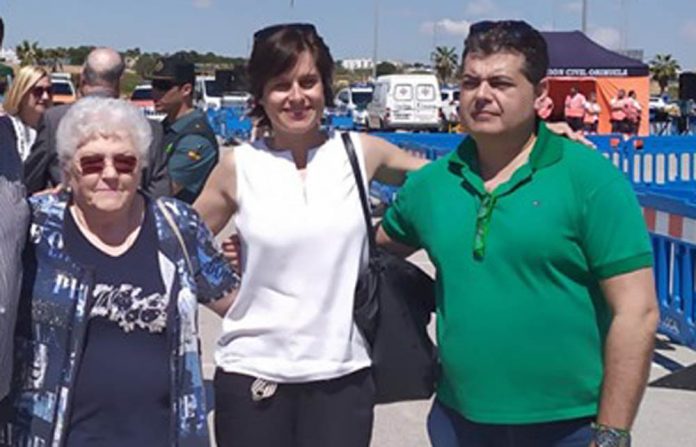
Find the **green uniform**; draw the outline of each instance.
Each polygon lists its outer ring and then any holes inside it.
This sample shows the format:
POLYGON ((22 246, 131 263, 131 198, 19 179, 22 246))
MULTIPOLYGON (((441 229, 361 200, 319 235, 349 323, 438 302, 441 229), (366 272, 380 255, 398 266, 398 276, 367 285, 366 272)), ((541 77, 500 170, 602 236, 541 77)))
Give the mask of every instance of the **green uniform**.
POLYGON ((165 121, 164 126, 165 131, 163 144, 169 157, 168 164, 169 176, 174 183, 183 187, 175 197, 190 204, 194 202, 200 193, 211 171, 217 163, 219 156, 218 145, 214 134, 207 121, 205 114, 198 110, 194 110, 170 124, 165 121))
POLYGON ((382 226, 390 237, 409 246, 425 248, 437 270, 437 334, 444 373, 438 387, 438 400, 471 420, 482 423, 520 424, 545 422, 596 415, 603 372, 603 347, 611 315, 599 286, 601 280, 653 265, 650 241, 635 194, 623 175, 597 152, 551 133, 540 123, 537 140, 528 162, 517 170, 510 180, 488 194, 478 173, 476 144, 468 137, 455 152, 410 175, 393 206, 387 211, 382 226))

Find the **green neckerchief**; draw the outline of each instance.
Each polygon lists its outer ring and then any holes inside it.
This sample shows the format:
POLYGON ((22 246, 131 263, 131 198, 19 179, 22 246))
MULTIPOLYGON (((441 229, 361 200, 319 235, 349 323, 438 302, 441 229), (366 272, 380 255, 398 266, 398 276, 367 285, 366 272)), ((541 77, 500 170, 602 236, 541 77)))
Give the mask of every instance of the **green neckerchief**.
POLYGON ((520 186, 530 180, 535 171, 553 164, 560 160, 562 156, 561 146, 557 144, 549 144, 550 132, 542 122, 537 125, 537 137, 527 162, 516 170, 509 180, 497 186, 493 191, 489 192, 485 189, 483 180, 480 175, 480 169, 476 144, 472 137, 466 138, 452 154, 449 160, 451 171, 461 176, 464 180, 476 193, 480 200, 480 204, 476 219, 476 228, 473 249, 474 258, 481 260, 485 256, 486 243, 489 232, 491 219, 498 199, 511 193, 520 186))

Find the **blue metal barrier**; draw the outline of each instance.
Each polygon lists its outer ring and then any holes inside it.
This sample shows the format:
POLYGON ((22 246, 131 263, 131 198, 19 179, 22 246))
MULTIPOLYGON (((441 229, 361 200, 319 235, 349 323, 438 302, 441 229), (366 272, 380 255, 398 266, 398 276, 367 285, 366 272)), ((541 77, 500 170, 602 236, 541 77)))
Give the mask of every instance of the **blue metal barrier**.
POLYGON ((654 270, 658 301, 660 309, 660 324, 659 331, 675 341, 696 349, 696 289, 694 281, 696 262, 696 242, 693 231, 684 228, 691 227, 696 220, 696 192, 692 189, 681 189, 670 187, 637 187, 638 199, 644 208, 650 229, 654 256, 654 270), (655 225, 660 213, 659 219, 663 221, 662 225, 655 225))
POLYGON ((696 136, 664 136, 663 137, 631 138, 624 143, 623 150, 627 166, 624 171, 634 185, 655 186, 674 186, 679 187, 690 186, 696 186, 696 136))
POLYGON ((347 114, 341 115, 333 114, 328 116, 328 126, 332 129, 341 131, 345 131, 354 130, 355 126, 352 114, 347 114))

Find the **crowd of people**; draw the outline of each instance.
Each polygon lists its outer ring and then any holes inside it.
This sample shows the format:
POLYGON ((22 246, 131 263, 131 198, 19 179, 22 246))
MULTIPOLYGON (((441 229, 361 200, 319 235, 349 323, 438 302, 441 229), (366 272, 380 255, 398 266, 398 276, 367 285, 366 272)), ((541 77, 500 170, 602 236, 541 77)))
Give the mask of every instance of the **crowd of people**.
MULTIPOLYGON (((119 98, 124 61, 114 49, 97 48, 88 55, 78 84, 81 98, 72 105, 51 107, 46 77, 31 75, 17 93, 19 105, 0 118, 0 381, 0 446, 206 446, 210 444, 197 329, 197 305, 206 305, 223 318, 215 355, 215 439, 221 447, 368 447, 372 433, 375 401, 370 344, 353 319, 357 278, 368 268, 368 241, 356 179, 341 134, 320 127, 324 109, 332 104, 334 61, 327 44, 311 24, 280 24, 256 31, 248 68, 254 104, 251 114, 264 129, 261 138, 221 153, 204 115, 192 106, 193 65, 170 57, 158 61, 151 76, 155 108, 167 116, 161 125, 119 98), (238 237, 219 245, 213 238, 233 219, 238 237)), ((646 385, 657 321, 650 240, 630 184, 605 158, 538 120, 536 106, 548 98, 546 43, 539 32, 521 20, 473 23, 464 47, 459 119, 469 135, 451 154, 429 163, 369 134, 350 133, 362 178, 403 186, 375 233, 381 247, 403 257, 424 248, 436 267, 436 312, 441 373, 426 428, 435 447, 588 447, 629 446, 631 428, 646 385)), ((589 123, 576 110, 588 102, 575 96, 566 103, 572 128, 589 123)))
MULTIPOLYGON (((577 86, 572 86, 564 99, 563 118, 573 130, 587 134, 597 134, 600 117, 602 110, 597 100, 597 93, 591 90, 587 96, 580 91, 577 86)), ((616 96, 610 100, 610 111, 611 132, 629 135, 637 135, 640 128, 642 107, 637 98, 636 92, 632 90, 627 93, 624 89, 619 89, 616 96)), ((549 95, 539 99, 536 104, 537 116, 543 120, 553 119, 554 103, 549 95)))

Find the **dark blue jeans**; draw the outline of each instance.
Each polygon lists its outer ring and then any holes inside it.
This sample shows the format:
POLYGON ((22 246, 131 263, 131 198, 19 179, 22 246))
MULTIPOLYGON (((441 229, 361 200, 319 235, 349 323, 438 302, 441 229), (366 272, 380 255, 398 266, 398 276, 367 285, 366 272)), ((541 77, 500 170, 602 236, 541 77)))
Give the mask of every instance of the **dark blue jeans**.
POLYGON ((433 447, 588 447, 592 439, 591 422, 595 419, 591 417, 545 423, 512 425, 484 424, 472 422, 435 400, 428 418, 428 432, 433 447))

